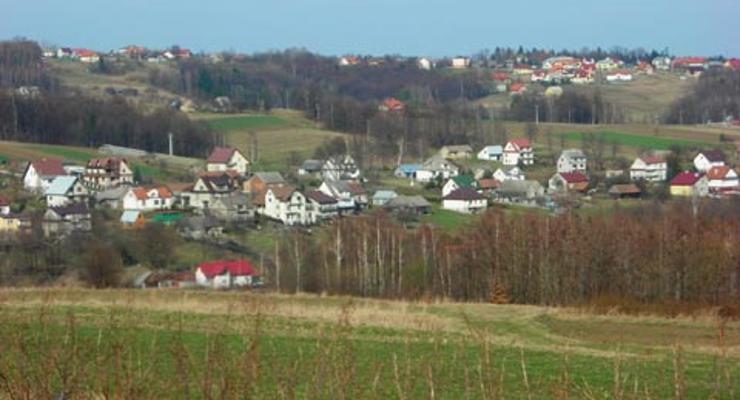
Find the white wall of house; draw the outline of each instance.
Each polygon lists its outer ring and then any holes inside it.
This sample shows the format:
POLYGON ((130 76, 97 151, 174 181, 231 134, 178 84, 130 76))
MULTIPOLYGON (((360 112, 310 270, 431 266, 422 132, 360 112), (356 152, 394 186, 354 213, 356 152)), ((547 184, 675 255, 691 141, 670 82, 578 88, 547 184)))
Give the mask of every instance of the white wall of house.
POLYGON ((486 209, 487 205, 487 201, 484 199, 477 200, 443 200, 443 209, 463 213, 473 213, 480 212, 486 209))
POLYGON ((227 163, 216 163, 208 162, 206 166, 207 171, 212 172, 221 172, 229 170, 233 170, 237 172, 242 175, 244 175, 247 173, 249 166, 249 162, 239 150, 233 152, 231 157, 227 163))
POLYGON ((282 201, 276 197, 272 190, 269 189, 265 195, 265 205, 261 213, 269 217, 280 221, 286 225, 305 225, 310 223, 306 205, 306 200, 304 195, 297 191, 293 192, 289 199, 282 201))
POLYGON ((557 172, 581 172, 586 171, 587 167, 587 161, 586 157, 572 157, 561 155, 558 160, 557 165, 557 172))
POLYGON ((641 158, 637 158, 630 167, 630 180, 643 180, 657 182, 666 180, 667 176, 667 162, 647 164, 641 158))
POLYGON ((694 165, 696 169, 700 172, 705 172, 715 166, 722 166, 725 164, 723 161, 719 161, 713 162, 709 160, 705 157, 703 153, 699 153, 694 160, 694 165))
POLYGON ((37 192, 43 192, 47 190, 56 176, 48 177, 41 177, 32 165, 30 165, 27 170, 23 178, 24 188, 27 190, 37 192))
POLYGON ((709 189, 714 190, 718 190, 720 191, 730 189, 735 189, 739 187, 738 174, 731 168, 723 179, 713 179, 709 180, 708 185, 709 189))
POLYGON ((458 189, 459 189, 459 185, 452 179, 449 179, 444 185, 442 189, 442 197, 445 197, 452 192, 458 189))
POLYGON ((172 207, 173 201, 173 197, 160 198, 156 189, 153 189, 148 192, 146 199, 139 199, 132 189, 127 192, 123 199, 123 209, 128 210, 148 211, 157 210, 168 209, 172 207))

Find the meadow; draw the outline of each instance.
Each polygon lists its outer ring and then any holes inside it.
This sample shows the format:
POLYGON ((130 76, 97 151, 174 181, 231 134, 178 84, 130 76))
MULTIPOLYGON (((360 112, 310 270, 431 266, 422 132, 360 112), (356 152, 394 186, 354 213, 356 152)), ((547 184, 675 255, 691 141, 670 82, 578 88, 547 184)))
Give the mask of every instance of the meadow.
POLYGON ((251 293, 161 290, 8 289, 0 292, 0 398, 54 398, 63 392, 66 398, 122 398, 385 399, 609 398, 632 399, 733 398, 740 389, 737 380, 740 369, 740 324, 720 321, 710 314, 670 319, 652 316, 595 315, 586 310, 507 305, 469 304, 430 301, 414 303, 340 297, 251 293))
MULTIPOLYGON (((675 146, 690 148, 699 148, 715 146, 717 144, 667 137, 640 135, 631 134, 613 131, 601 131, 594 134, 596 138, 602 138, 608 144, 616 143, 622 146, 643 149, 668 150, 675 146)), ((585 133, 575 132, 564 134, 567 140, 572 141, 582 141, 585 136, 585 133)))

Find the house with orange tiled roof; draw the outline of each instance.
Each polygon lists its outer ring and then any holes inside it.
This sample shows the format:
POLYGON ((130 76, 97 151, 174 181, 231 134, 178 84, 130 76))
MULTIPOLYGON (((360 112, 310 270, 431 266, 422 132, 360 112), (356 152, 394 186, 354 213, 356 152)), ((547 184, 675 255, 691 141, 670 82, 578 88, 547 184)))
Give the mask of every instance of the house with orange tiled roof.
POLYGON ((405 111, 405 104, 399 100, 390 96, 389 98, 384 99, 382 103, 378 107, 380 111, 387 112, 397 112, 399 113, 405 111))
POLYGON ((708 181, 709 191, 713 193, 719 193, 737 190, 739 189, 738 184, 739 186, 738 173, 732 168, 723 164, 723 166, 715 166, 709 169, 706 174, 708 181))
POLYGON ((167 209, 171 208, 174 202, 174 196, 171 190, 165 186, 151 186, 149 187, 134 187, 129 189, 123 199, 123 206, 124 210, 150 211, 167 209))
POLYGON ((521 164, 526 165, 530 165, 534 164, 534 158, 533 149, 530 141, 525 138, 511 139, 505 146, 503 152, 503 164, 509 166, 515 166, 521 164))

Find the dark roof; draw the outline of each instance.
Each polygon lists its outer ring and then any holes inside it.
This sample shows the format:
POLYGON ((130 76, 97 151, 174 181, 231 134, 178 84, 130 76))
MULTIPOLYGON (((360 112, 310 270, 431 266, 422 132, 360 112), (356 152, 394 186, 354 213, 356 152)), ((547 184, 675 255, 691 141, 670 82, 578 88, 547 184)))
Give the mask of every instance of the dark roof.
POLYGON ((721 150, 715 149, 713 150, 703 151, 699 154, 703 154, 710 162, 721 162, 725 161, 725 155, 721 150))
POLYGON ((301 169, 308 171, 319 171, 321 170, 324 163, 324 160, 310 159, 304 161, 301 167, 301 169))
POLYGON ((614 184, 609 190, 609 194, 627 195, 634 194, 641 194, 641 189, 634 184, 614 184))
POLYGON ((472 189, 468 188, 460 188, 455 190, 446 196, 445 195, 444 200, 468 200, 466 201, 475 200, 481 200, 486 198, 476 191, 472 189))
POLYGON ((256 172, 253 177, 259 179, 266 184, 275 184, 284 183, 285 181, 282 175, 278 172, 268 171, 270 172, 256 172))
POLYGON ((320 204, 335 204, 339 201, 327 195, 320 191, 315 190, 305 192, 306 197, 320 204))
POLYGON ((226 163, 230 160, 232 156, 235 151, 235 149, 231 147, 215 147, 211 154, 206 161, 209 163, 226 163))
POLYGON ((86 204, 82 203, 75 202, 63 206, 55 207, 50 207, 50 210, 54 211, 57 214, 61 216, 73 215, 88 214, 89 210, 86 204))
POLYGON ((405 208, 426 208, 431 207, 431 204, 423 197, 419 195, 409 196, 401 195, 390 200, 383 206, 390 209, 405 208))

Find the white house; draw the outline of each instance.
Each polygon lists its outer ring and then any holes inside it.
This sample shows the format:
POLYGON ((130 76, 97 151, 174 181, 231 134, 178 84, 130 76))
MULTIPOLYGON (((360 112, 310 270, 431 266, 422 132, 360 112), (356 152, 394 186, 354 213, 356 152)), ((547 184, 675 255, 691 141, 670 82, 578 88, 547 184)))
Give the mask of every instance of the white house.
POLYGON ((740 189, 737 172, 734 169, 727 166, 715 166, 708 170, 706 175, 709 181, 708 183, 709 191, 713 193, 721 193, 740 189))
POLYGON ((258 205, 258 213, 281 222, 286 225, 306 225, 311 223, 307 207, 306 197, 294 187, 290 186, 278 186, 276 187, 269 187, 264 194, 258 195, 254 203, 258 205))
POLYGON ((85 167, 83 178, 86 184, 100 190, 105 190, 123 185, 128 185, 133 184, 133 173, 125 158, 107 158, 93 159, 89 160, 85 167))
POLYGON ((211 172, 234 171, 243 176, 247 174, 249 168, 250 162, 239 150, 232 147, 216 147, 208 158, 206 164, 206 171, 211 172))
POLYGON ((323 162, 321 169, 321 174, 324 180, 355 180, 360 178, 361 172, 352 156, 348 154, 343 156, 329 158, 323 162))
POLYGON ((496 181, 501 182, 515 180, 524 180, 525 178, 524 174, 521 171, 519 167, 515 166, 511 167, 499 168, 493 173, 493 177, 496 181))
POLYGON ((453 69, 464 69, 469 67, 470 65, 470 58, 464 57, 456 57, 451 60, 451 65, 453 69))
POLYGON ((528 139, 521 138, 510 140, 505 146, 503 152, 503 165, 515 166, 520 164, 525 165, 530 165, 534 164, 534 155, 532 145, 528 139))
POLYGON ((720 150, 710 150, 708 151, 703 151, 698 153, 694 159, 694 165, 697 170, 701 172, 706 172, 713 167, 717 166, 721 166, 725 165, 725 157, 724 153, 720 150))
POLYGON ((72 176, 59 176, 54 179, 45 193, 46 202, 48 207, 58 207, 66 205, 73 202, 85 202, 89 196, 89 192, 85 186, 80 182, 79 178, 72 176))
POLYGON ((0 196, 0 215, 9 215, 11 211, 10 205, 11 205, 9 200, 5 197, 4 196, 0 196))
POLYGON ((438 178, 447 179, 453 176, 458 176, 460 169, 457 165, 438 154, 426 160, 416 171, 416 180, 420 182, 428 182, 433 181, 438 178))
POLYGON ((317 190, 305 192, 305 196, 307 201, 307 209, 310 223, 317 223, 323 220, 332 218, 338 215, 338 211, 337 207, 338 201, 322 192, 317 190))
POLYGON ((352 212, 365 208, 368 204, 368 198, 365 190, 359 183, 351 181, 340 181, 324 180, 318 190, 338 201, 337 208, 339 213, 352 212))
POLYGON ((443 209, 449 210, 462 213, 476 213, 484 211, 487 207, 487 200, 483 195, 472 189, 468 188, 460 188, 443 197, 443 209))
POLYGON ((24 188, 30 191, 42 193, 47 189, 48 189, 54 179, 59 176, 66 176, 67 174, 62 164, 61 160, 53 159, 43 159, 30 162, 25 169, 23 176, 23 180, 24 188))
POLYGON ((478 188, 477 182, 472 176, 466 175, 457 175, 459 176, 452 177, 445 183, 442 189, 442 196, 445 197, 451 193, 459 189, 463 188, 467 188, 475 190, 479 189, 478 188))
POLYGON ((621 70, 616 70, 618 71, 614 71, 607 73, 606 78, 607 82, 618 82, 631 81, 633 78, 631 73, 627 71, 621 70))
POLYGON ((225 172, 219 173, 215 171, 210 173, 201 173, 195 183, 192 187, 182 191, 180 198, 182 205, 186 207, 191 207, 199 209, 208 209, 214 202, 217 198, 231 195, 234 191, 241 191, 241 186, 238 179, 225 172))
POLYGON ((564 149, 557 161, 557 172, 576 172, 574 171, 582 172, 587 170, 587 158, 583 151, 579 149, 564 149))
POLYGON ((501 161, 503 154, 503 147, 499 145, 490 145, 486 146, 478 152, 477 157, 479 160, 494 161, 501 161))
POLYGON ((596 62, 595 66, 597 70, 602 71, 610 71, 615 69, 619 67, 619 63, 615 60, 609 57, 605 57, 607 58, 600 60, 596 62))
POLYGON ((665 160, 659 157, 651 156, 644 156, 636 158, 630 168, 630 180, 643 180, 655 182, 665 181, 667 177, 667 164, 665 160))
POLYGON ((236 261, 217 261, 202 263, 196 267, 195 278, 198 286, 216 289, 226 289, 236 287, 248 287, 253 285, 257 279, 258 275, 255 269, 248 261, 242 260, 236 261))
POLYGON ((419 69, 426 70, 431 70, 433 66, 432 62, 429 59, 425 58, 419 58, 417 61, 417 66, 419 69))
POLYGON ((124 210, 130 210, 147 211, 168 209, 172 207, 174 200, 173 193, 165 186, 157 186, 155 187, 141 187, 131 188, 123 198, 123 206, 124 210))

